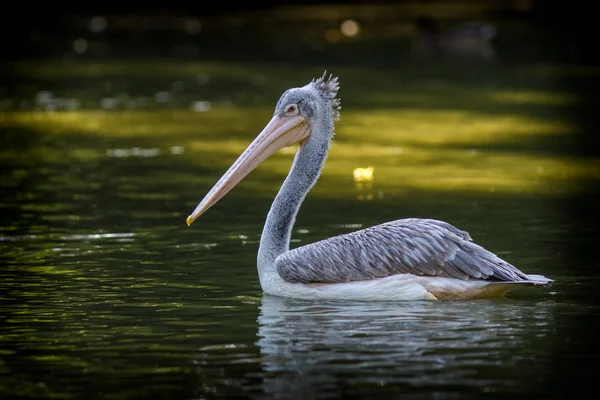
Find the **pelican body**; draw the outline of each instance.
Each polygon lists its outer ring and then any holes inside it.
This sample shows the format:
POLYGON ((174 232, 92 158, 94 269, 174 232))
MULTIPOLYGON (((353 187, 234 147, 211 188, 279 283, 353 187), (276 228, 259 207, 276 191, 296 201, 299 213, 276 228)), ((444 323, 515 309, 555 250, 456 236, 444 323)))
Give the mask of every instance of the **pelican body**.
POLYGON ((188 226, 219 200, 265 159, 281 148, 298 143, 299 147, 289 173, 272 204, 262 232, 257 258, 258 276, 264 293, 278 296, 309 299, 381 301, 410 300, 470 299, 500 296, 522 285, 544 285, 552 280, 540 275, 528 275, 472 241, 469 234, 445 222, 431 219, 402 219, 381 224, 347 234, 340 235, 290 250, 291 232, 299 209, 305 197, 320 176, 334 132, 334 122, 339 119, 340 102, 337 96, 339 87, 338 78, 324 75, 302 87, 289 89, 280 97, 271 120, 262 131, 201 201, 187 220, 188 226))

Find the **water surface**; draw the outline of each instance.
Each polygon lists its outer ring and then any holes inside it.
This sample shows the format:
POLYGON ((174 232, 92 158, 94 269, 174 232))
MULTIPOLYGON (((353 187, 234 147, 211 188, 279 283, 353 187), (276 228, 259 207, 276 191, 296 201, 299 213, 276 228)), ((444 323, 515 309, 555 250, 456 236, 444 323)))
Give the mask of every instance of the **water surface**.
POLYGON ((2 92, 2 165, 0 305, 0 394, 14 398, 208 398, 244 396, 286 398, 378 398, 382 396, 465 398, 489 394, 547 397, 589 384, 594 370, 585 366, 598 360, 595 332, 589 322, 599 318, 597 264, 590 255, 599 235, 590 210, 597 208, 598 158, 580 155, 579 138, 587 128, 573 118, 573 111, 590 107, 584 92, 563 83, 570 76, 587 85, 598 71, 531 62, 480 65, 467 72, 451 66, 423 70, 418 64, 355 66, 332 60, 331 65, 270 64, 251 61, 95 58, 64 57, 17 64, 22 75, 2 92), (556 280, 550 287, 517 290, 506 299, 462 302, 361 303, 300 301, 263 295, 257 280, 256 255, 262 224, 271 202, 290 165, 295 148, 280 151, 189 229, 184 218, 270 118, 277 98, 287 87, 303 85, 326 67, 340 76, 343 112, 323 176, 302 207, 294 230, 292 247, 401 217, 425 217, 445 220, 467 231, 478 242, 528 273, 544 274, 556 280))

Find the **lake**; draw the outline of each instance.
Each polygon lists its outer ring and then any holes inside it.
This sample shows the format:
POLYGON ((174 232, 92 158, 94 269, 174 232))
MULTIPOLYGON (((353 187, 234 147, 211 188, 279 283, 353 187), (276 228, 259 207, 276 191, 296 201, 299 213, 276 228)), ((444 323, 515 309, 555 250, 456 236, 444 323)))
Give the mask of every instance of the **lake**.
MULTIPOLYGON (((4 398, 185 399, 251 397, 256 398, 473 398, 485 395, 552 397, 592 385, 600 352, 591 322, 600 318, 597 246, 599 236, 597 213, 600 160, 585 142, 591 130, 599 69, 567 62, 555 54, 522 56, 528 48, 516 38, 498 43, 498 59, 481 60, 455 53, 432 59, 411 56, 406 40, 393 41, 364 22, 365 39, 353 41, 325 28, 321 19, 303 30, 280 14, 273 18, 284 33, 275 40, 270 31, 249 35, 246 44, 229 35, 236 20, 221 31, 205 23, 208 38, 188 39, 197 25, 187 22, 188 36, 169 36, 160 43, 134 33, 69 41, 38 35, 53 53, 19 59, 3 69, 0 103, 2 194, 0 236, 0 395, 4 398), (413 217, 443 219, 470 233, 474 240, 527 273, 544 274, 556 281, 547 287, 519 289, 502 299, 456 302, 315 302, 274 297, 262 294, 256 271, 256 254, 265 215, 291 163, 295 147, 277 152, 189 228, 184 224, 187 215, 269 120, 278 97, 288 88, 303 85, 326 70, 340 77, 342 113, 323 176, 303 204, 294 229, 292 247, 395 219, 413 217), (286 39, 300 33, 307 39, 286 48, 286 39)), ((497 22, 514 35, 523 24, 497 22)))

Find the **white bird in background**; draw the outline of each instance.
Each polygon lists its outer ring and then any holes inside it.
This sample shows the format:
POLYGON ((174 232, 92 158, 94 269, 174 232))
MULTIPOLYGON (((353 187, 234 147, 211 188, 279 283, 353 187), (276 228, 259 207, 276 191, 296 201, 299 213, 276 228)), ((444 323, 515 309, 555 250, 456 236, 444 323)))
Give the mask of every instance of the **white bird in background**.
POLYGON ((263 130, 209 192, 186 220, 189 225, 224 196, 259 164, 279 149, 297 143, 299 147, 289 173, 271 206, 261 237, 257 260, 260 284, 265 293, 292 298, 379 301, 402 300, 473 299, 500 296, 522 285, 543 285, 552 281, 544 276, 527 274, 471 241, 469 234, 445 222, 431 219, 400 219, 316 242, 290 250, 290 237, 297 213, 305 197, 320 176, 334 132, 334 123, 339 117, 338 78, 324 75, 303 87, 289 89, 279 98, 273 117, 263 130))

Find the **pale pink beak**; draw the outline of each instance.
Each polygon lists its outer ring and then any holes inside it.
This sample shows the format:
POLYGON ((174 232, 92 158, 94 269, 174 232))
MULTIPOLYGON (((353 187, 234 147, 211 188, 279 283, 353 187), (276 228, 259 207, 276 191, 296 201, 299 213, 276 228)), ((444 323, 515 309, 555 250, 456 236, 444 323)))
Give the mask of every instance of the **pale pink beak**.
POLYGON ((187 218, 186 222, 188 226, 202 214, 223 197, 236 185, 263 161, 281 148, 300 142, 308 138, 311 132, 308 124, 305 118, 299 115, 291 116, 274 116, 264 129, 246 149, 208 193, 198 205, 194 211, 187 218))

